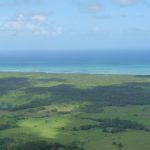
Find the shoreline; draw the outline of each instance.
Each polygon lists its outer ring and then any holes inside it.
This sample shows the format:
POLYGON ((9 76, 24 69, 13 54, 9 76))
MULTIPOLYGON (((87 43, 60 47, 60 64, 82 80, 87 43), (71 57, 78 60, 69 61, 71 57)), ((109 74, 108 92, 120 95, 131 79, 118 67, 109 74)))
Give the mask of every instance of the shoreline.
POLYGON ((32 72, 28 71, 0 71, 0 74, 49 74, 64 75, 92 75, 107 76, 150 76, 150 74, 129 74, 131 73, 126 74, 120 73, 121 74, 117 73, 88 73, 74 72, 75 73, 71 72, 46 72, 42 71, 44 72, 36 71, 32 72))
POLYGON ((146 64, 147 65, 120 65, 102 64, 92 65, 89 64, 85 65, 77 65, 71 66, 73 65, 60 66, 46 65, 42 66, 38 65, 32 65, 20 66, 16 65, 10 66, 4 65, 0 65, 0 72, 7 72, 11 73, 15 72, 22 73, 43 73, 62 74, 89 74, 94 75, 92 74, 101 75, 150 75, 150 65, 146 64))

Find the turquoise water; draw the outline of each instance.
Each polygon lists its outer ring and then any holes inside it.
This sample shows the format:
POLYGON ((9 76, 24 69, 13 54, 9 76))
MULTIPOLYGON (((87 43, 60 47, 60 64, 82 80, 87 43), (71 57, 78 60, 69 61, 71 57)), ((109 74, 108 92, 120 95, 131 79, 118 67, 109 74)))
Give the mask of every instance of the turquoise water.
POLYGON ((101 64, 98 64, 94 65, 66 65, 60 66, 42 65, 0 65, 0 72, 38 72, 55 73, 80 73, 97 74, 119 74, 136 75, 150 75, 150 65, 119 65, 101 64))

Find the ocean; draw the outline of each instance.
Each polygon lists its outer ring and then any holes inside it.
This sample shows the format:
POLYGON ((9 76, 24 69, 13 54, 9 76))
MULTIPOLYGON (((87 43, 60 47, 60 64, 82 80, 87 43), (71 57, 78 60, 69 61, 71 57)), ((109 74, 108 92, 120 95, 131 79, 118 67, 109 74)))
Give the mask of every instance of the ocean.
POLYGON ((0 65, 0 72, 37 72, 54 73, 73 73, 90 74, 116 74, 133 75, 150 75, 150 65, 128 65, 104 64, 98 64, 92 65, 88 64, 84 65, 59 65, 61 66, 53 65, 37 65, 33 64, 35 65, 0 65))
POLYGON ((22 53, 18 54, 16 53, 12 53, 0 55, 0 72, 35 72, 56 73, 72 73, 93 74, 115 74, 136 75, 150 75, 150 50, 144 51, 140 50, 142 51, 113 51, 109 52, 103 51, 104 52, 93 51, 75 52, 49 53, 42 52, 30 53, 22 53))

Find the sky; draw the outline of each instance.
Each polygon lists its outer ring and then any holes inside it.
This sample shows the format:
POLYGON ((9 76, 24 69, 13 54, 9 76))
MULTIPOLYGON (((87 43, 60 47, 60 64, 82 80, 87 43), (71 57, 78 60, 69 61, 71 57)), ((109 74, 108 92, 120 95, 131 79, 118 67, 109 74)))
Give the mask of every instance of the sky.
POLYGON ((22 52, 35 51, 33 52, 46 51, 74 51, 111 50, 117 49, 118 50, 137 50, 150 49, 150 1, 148 0, 53 0, 0 0, 0 52, 13 52, 17 51, 22 52))

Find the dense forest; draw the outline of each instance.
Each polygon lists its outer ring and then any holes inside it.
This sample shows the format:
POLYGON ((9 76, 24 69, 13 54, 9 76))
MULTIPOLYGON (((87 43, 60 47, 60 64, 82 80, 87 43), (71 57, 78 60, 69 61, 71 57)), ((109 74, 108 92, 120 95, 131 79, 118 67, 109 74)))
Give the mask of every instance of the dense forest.
MULTIPOLYGON (((127 83, 122 85, 100 86, 88 89, 80 89, 71 84, 61 84, 56 86, 48 87, 30 87, 30 84, 27 78, 3 78, 5 79, 0 79, 0 94, 3 95, 12 90, 16 90, 23 86, 24 88, 20 90, 20 91, 24 93, 24 98, 26 98, 30 99, 30 103, 21 105, 11 104, 0 104, 0 109, 13 110, 25 109, 48 105, 56 101, 62 102, 67 101, 91 101, 96 103, 102 106, 114 106, 135 105, 141 105, 150 104, 150 83, 127 83), (31 97, 38 94, 48 94, 50 95, 46 98, 34 99, 31 97)), ((62 82, 62 80, 58 78, 54 79, 50 79, 47 81, 51 82, 50 81, 62 82)), ((39 80, 45 82, 48 80, 39 80)))

